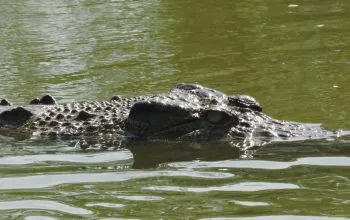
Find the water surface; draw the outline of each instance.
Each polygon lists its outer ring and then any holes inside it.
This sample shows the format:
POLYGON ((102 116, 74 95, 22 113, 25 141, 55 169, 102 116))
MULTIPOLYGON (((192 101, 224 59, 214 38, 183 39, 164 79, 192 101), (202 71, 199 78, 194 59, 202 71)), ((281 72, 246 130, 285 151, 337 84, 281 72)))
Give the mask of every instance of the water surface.
MULTIPOLYGON (((321 123, 330 128, 350 129, 349 98, 350 64, 349 5, 347 1, 281 1, 273 0, 169 1, 151 0, 129 1, 70 1, 66 0, 46 1, 4 1, 0 8, 0 97, 9 99, 12 103, 23 103, 48 93, 53 95, 60 103, 89 100, 106 100, 117 94, 127 96, 165 92, 178 82, 199 83, 230 94, 247 94, 255 97, 263 107, 264 111, 276 118, 297 121, 321 123)), ((19 140, 0 136, 0 219, 76 219, 80 218, 167 219, 350 219, 350 199, 350 154, 348 138, 270 144, 258 149, 252 149, 243 153, 223 143, 192 144, 180 143, 142 143, 135 148, 110 151, 82 151, 65 142, 36 140, 19 140)))

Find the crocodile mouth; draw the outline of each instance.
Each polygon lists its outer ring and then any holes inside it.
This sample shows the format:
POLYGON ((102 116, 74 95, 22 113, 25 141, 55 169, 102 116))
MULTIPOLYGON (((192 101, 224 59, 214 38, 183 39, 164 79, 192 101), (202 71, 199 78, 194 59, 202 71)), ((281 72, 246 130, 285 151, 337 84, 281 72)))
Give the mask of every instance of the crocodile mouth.
POLYGON ((197 140, 218 139, 227 135, 230 128, 238 124, 238 118, 224 111, 213 109, 201 110, 180 105, 172 105, 155 102, 137 102, 131 109, 128 117, 126 121, 125 131, 127 136, 136 138, 145 139, 186 140, 197 140))
POLYGON ((199 128, 200 126, 199 114, 196 112, 192 112, 179 106, 171 105, 167 105, 151 102, 140 102, 134 104, 130 111, 128 118, 126 120, 126 132, 128 136, 132 136, 145 139, 175 139, 190 132, 199 128))

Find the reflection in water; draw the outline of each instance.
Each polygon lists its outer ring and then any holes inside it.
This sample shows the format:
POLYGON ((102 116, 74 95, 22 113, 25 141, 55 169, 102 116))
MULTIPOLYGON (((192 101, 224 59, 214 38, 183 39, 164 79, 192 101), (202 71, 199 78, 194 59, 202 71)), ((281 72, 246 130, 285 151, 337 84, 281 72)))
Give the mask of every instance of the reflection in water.
POLYGON ((24 209, 48 210, 63 212, 65 213, 77 215, 89 215, 93 213, 92 211, 80 208, 73 207, 65 204, 60 203, 55 201, 45 200, 21 200, 19 201, 0 201, 0 210, 24 209))
MULTIPOLYGON (((232 94, 248 94, 256 97, 268 114, 281 119, 310 122, 320 122, 334 128, 349 128, 349 42, 349 0, 327 1, 302 1, 288 2, 276 0, 168 1, 151 0, 131 1, 31 1, 2 1, 0 9, 0 98, 6 98, 15 103, 22 103, 47 93, 54 95, 60 103, 82 100, 105 100, 116 94, 127 95, 153 94, 167 90, 177 82, 195 82, 232 94)), ((320 142, 277 144, 244 152, 220 143, 196 144, 183 144, 141 143, 129 146, 130 152, 77 152, 65 144, 57 143, 53 146, 30 141, 16 141, 0 137, 0 190, 0 208, 12 203, 13 209, 24 208, 17 211, 5 210, 0 213, 8 219, 54 219, 45 216, 48 211, 50 216, 66 211, 63 215, 90 211, 73 209, 85 204, 102 205, 91 207, 95 219, 118 217, 145 219, 195 219, 224 216, 216 219, 346 219, 339 217, 330 218, 325 216, 349 216, 349 150, 348 143, 320 142), (115 163, 130 166, 134 159, 133 168, 152 168, 153 170, 130 171, 130 167, 113 172, 88 173, 87 168, 98 169, 115 163), (233 191, 238 186, 256 189, 251 184, 258 184, 264 189, 269 184, 294 187, 303 186, 302 189, 282 190, 277 193, 275 189, 249 192, 233 191), (210 193, 179 193, 175 191, 148 190, 145 198, 136 195, 145 195, 144 187, 168 186, 175 190, 217 191, 210 193), (56 203, 51 200, 51 190, 60 190, 60 194, 54 194, 56 203), (164 198, 160 201, 147 201, 148 196, 164 198), (121 208, 107 207, 118 206, 121 198, 126 205, 121 208), (266 201, 269 206, 258 206, 256 201, 266 201), (239 158, 253 158, 258 160, 236 160, 239 158), (81 188, 80 183, 92 183, 81 188), (232 204, 233 199, 241 205, 232 204), (73 204, 69 208, 62 204, 73 204), (34 200, 39 197, 48 200, 34 200), (110 194, 111 189, 118 194, 110 194), (192 171, 198 168, 201 172, 192 171)))
POLYGON ((330 166, 350 166, 350 158, 342 156, 349 153, 348 142, 320 140, 308 140, 310 141, 287 142, 268 144, 261 148, 242 150, 236 147, 233 147, 228 143, 224 141, 200 142, 173 142, 157 141, 128 143, 125 147, 133 153, 134 162, 132 167, 137 169, 148 168, 155 168, 164 163, 170 163, 170 167, 183 168, 213 168, 217 167, 232 168, 280 169, 286 169, 292 166, 303 165, 330 166), (284 159, 281 160, 288 160, 288 162, 280 162, 278 156, 284 159), (310 157, 300 157, 300 152, 310 157), (250 160, 241 160, 246 158, 250 160))
POLYGON ((133 168, 156 168, 159 164, 180 161, 190 161, 194 160, 215 161, 230 159, 234 158, 238 158, 240 154, 240 150, 238 148, 232 147, 229 143, 225 142, 203 142, 199 143, 193 142, 178 142, 150 141, 152 142, 134 143, 128 143, 127 148, 133 153, 134 160, 133 168))
POLYGON ((292 189, 299 189, 298 185, 293 184, 283 183, 278 183, 256 182, 243 182, 245 183, 241 183, 216 187, 188 187, 166 186, 144 187, 143 189, 153 190, 166 191, 187 192, 192 192, 199 193, 215 191, 224 191, 222 192, 231 191, 248 192, 252 192, 264 190, 271 190, 292 189))
POLYGON ((55 164, 59 162, 67 164, 102 164, 111 163, 125 167, 131 167, 137 169, 156 168, 163 164, 167 164, 171 167, 192 169, 203 168, 242 168, 265 169, 287 169, 293 166, 305 165, 322 166, 350 166, 350 158, 345 156, 338 156, 343 154, 347 154, 348 148, 348 143, 338 143, 326 141, 315 141, 316 147, 313 141, 275 143, 267 145, 262 148, 243 150, 232 146, 228 143, 224 141, 202 142, 188 142, 148 141, 146 142, 130 142, 125 144, 126 149, 118 149, 118 151, 94 152, 95 153, 74 150, 72 154, 73 147, 68 153, 50 154, 42 154, 11 156, 6 156, 0 157, 0 165, 23 165, 46 164, 55 164), (284 155, 284 161, 278 161, 278 159, 268 155, 284 155), (301 152, 310 157, 298 157, 301 152), (319 156, 322 151, 326 156, 319 156), (244 158, 250 158, 245 161, 244 158), (266 158, 262 160, 259 158, 266 158))

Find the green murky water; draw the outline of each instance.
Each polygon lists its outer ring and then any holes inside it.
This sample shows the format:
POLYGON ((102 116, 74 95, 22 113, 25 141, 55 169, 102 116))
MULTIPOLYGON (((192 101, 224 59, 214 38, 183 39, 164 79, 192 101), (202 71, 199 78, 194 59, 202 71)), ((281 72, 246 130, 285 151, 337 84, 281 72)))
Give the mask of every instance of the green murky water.
MULTIPOLYGON (((64 0, 50 1, 28 0, 10 1, 0 0, 0 96, 16 103, 26 102, 34 97, 49 93, 55 96, 59 102, 107 99, 116 94, 135 95, 164 92, 178 82, 194 82, 215 88, 229 94, 248 94, 256 97, 268 114, 280 119, 323 123, 326 127, 350 129, 350 90, 348 86, 350 79, 350 40, 349 5, 347 0, 332 1, 300 0, 284 1, 272 0, 168 1, 156 0, 124 1, 72 1, 64 0)), ((141 149, 99 152, 83 152, 73 148, 68 143, 27 140, 18 141, 0 136, 0 219, 7 219, 124 219, 344 219, 350 216, 350 144, 345 140, 328 140, 271 144, 243 155, 228 146, 209 143, 202 150, 193 145, 186 149, 183 144, 143 143, 141 149)))

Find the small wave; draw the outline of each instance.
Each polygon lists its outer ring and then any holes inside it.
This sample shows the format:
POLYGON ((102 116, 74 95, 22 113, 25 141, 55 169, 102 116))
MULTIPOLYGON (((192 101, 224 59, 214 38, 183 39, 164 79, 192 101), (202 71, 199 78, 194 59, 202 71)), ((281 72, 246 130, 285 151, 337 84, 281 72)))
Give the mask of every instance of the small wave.
POLYGON ((90 203, 86 204, 87 207, 91 207, 98 206, 109 208, 121 208, 126 206, 127 205, 116 203, 90 203))
POLYGON ((349 218, 340 217, 336 217, 318 216, 305 216, 287 215, 277 215, 273 216, 267 216, 247 217, 225 217, 205 218, 200 220, 282 220, 280 219, 287 220, 349 220, 349 218))
POLYGON ((34 155, 12 156, 7 156, 0 158, 0 165, 21 165, 34 164, 46 162, 60 162, 83 163, 99 163, 119 161, 130 160, 133 158, 131 152, 127 151, 119 151, 115 152, 108 152, 88 154, 42 154, 34 155))
POLYGON ((17 201, 1 201, 0 204, 0 210, 26 209, 45 210, 59 211, 60 212, 76 215, 88 215, 93 214, 93 212, 89 210, 81 208, 78 208, 54 201, 48 200, 19 200, 17 201))
POLYGON ((244 201, 232 200, 233 203, 237 205, 246 206, 269 206, 270 204, 271 203, 263 202, 258 202, 248 201, 244 201))
POLYGON ((157 201, 165 199, 163 197, 155 196, 115 196, 116 198, 128 200, 135 201, 157 201))
POLYGON ((28 216, 23 218, 25 219, 23 220, 58 220, 58 218, 51 217, 47 216, 28 216))
POLYGON ((221 186, 207 187, 188 187, 166 186, 144 187, 143 188, 143 189, 154 190, 166 191, 187 192, 191 192, 200 193, 214 191, 233 191, 250 192, 266 190, 271 190, 292 189, 299 189, 299 186, 293 184, 285 183, 279 183, 257 182, 243 182, 245 183, 241 183, 221 186))
POLYGON ((38 175, 19 177, 12 177, 0 178, 0 190, 19 189, 34 189, 50 187, 57 185, 64 184, 88 183, 105 182, 126 181, 132 179, 148 178, 153 177, 166 176, 170 177, 183 176, 197 178, 219 179, 224 178, 229 178, 234 176, 230 173, 216 172, 208 172, 186 171, 151 171, 147 172, 141 171, 131 171, 129 172, 117 172, 95 173, 74 173, 60 174, 38 175))
POLYGON ((293 166, 303 165, 322 166, 350 166, 350 157, 307 157, 303 158, 300 158, 295 161, 287 162, 274 161, 256 160, 230 160, 210 162, 202 161, 180 162, 172 163, 168 165, 178 168, 186 168, 190 169, 201 168, 244 168, 259 169, 276 170, 283 169, 287 169, 293 166))

